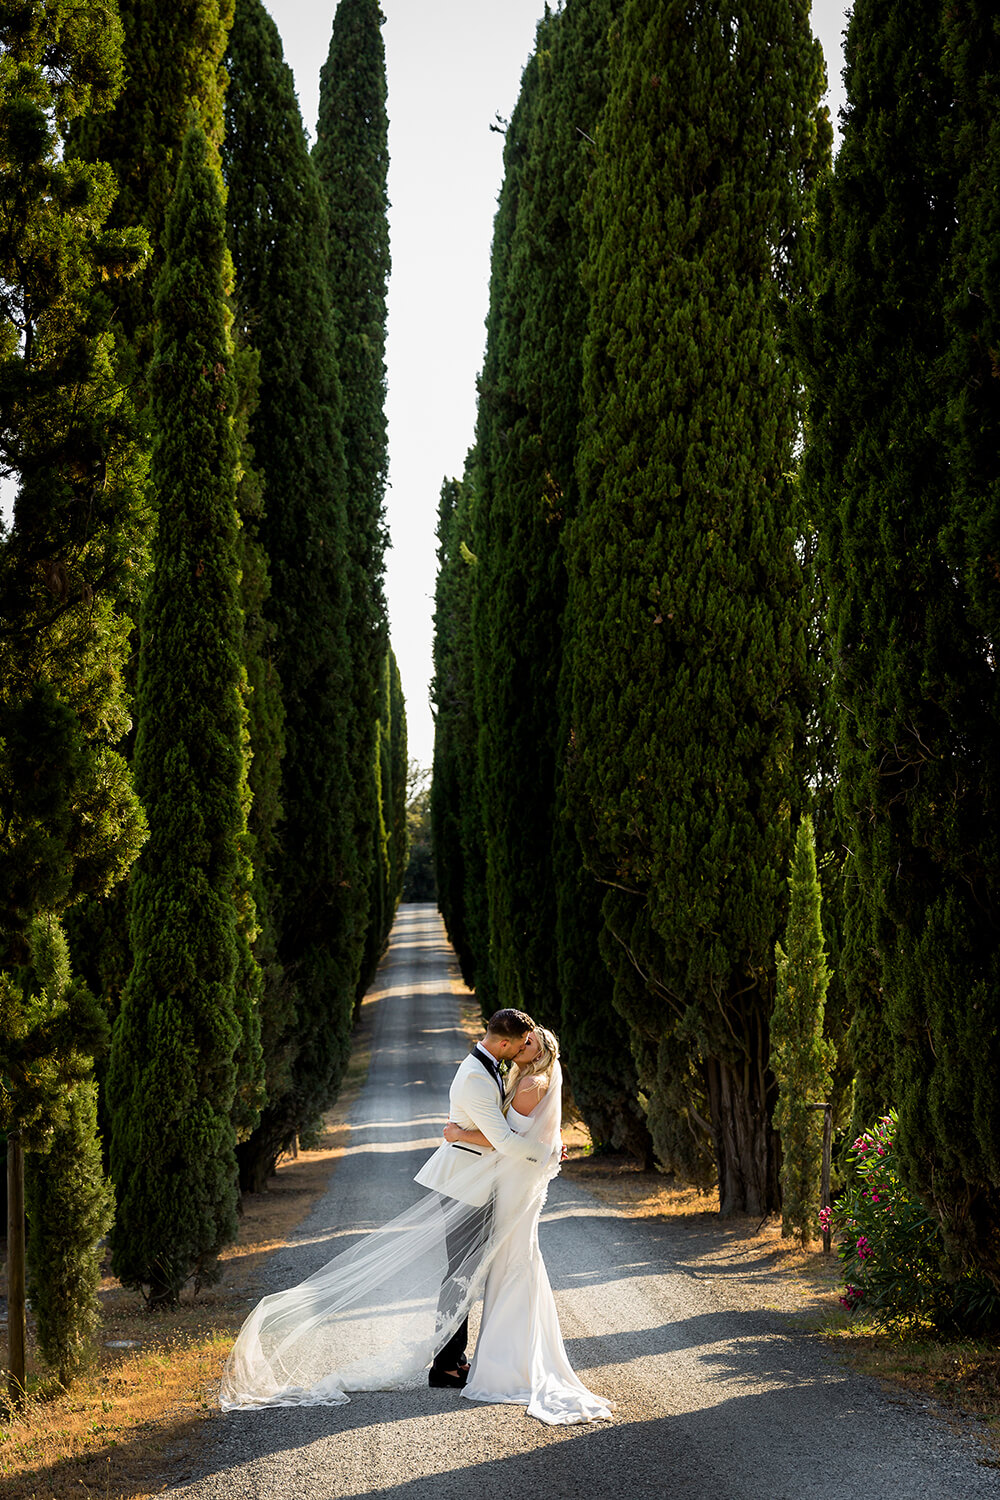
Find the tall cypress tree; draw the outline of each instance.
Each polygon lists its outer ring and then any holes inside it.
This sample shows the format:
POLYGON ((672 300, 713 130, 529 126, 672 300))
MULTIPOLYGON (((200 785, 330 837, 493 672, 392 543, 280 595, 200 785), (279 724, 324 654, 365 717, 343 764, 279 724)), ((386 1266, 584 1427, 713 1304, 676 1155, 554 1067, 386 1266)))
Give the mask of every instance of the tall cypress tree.
MULTIPOLYGON (((119 188, 108 223, 123 230, 141 227, 147 231, 150 252, 142 271, 125 285, 109 287, 116 331, 115 366, 138 411, 144 452, 148 460, 151 433, 146 379, 153 352, 154 285, 162 262, 166 210, 174 187, 183 140, 190 125, 197 122, 217 147, 222 133, 222 101, 225 82, 222 60, 235 0, 183 0, 166 6, 155 0, 118 0, 122 31, 123 84, 110 111, 90 112, 75 121, 67 145, 69 155, 110 164, 119 188)), ((129 883, 125 882, 110 897, 81 902, 68 917, 67 928, 74 956, 86 978, 116 1012, 132 962, 128 941, 129 883)), ((137 628, 133 633, 126 672, 129 691, 134 693, 138 643, 137 628)), ((148 557, 135 557, 135 568, 142 575, 148 570, 148 557)), ((132 760, 132 735, 123 742, 123 753, 132 760)), ((129 606, 134 627, 138 621, 139 600, 129 606)), ((94 19, 100 21, 105 12, 97 8, 94 19)))
POLYGON ((438 571, 435 598, 434 674, 431 692, 436 711, 431 814, 438 899, 465 983, 476 991, 485 1014, 495 988, 490 978, 489 926, 487 912, 485 842, 478 769, 479 723, 477 714, 472 626, 473 597, 478 561, 468 544, 473 535, 476 494, 476 452, 469 452, 462 481, 445 481, 440 496, 438 531, 438 571))
POLYGON ((390 648, 389 657, 389 699, 390 721, 389 774, 391 809, 389 820, 389 879, 390 909, 393 917, 402 893, 403 881, 408 862, 408 819, 407 798, 408 776, 408 745, 405 703, 400 672, 394 651, 390 648))
MULTIPOLYGON (((518 221, 530 220, 531 137, 541 83, 539 52, 557 22, 548 16, 538 26, 535 52, 524 69, 519 96, 505 134, 504 177, 494 226, 487 345, 480 385, 477 443, 479 474, 473 547, 478 560, 473 597, 473 638, 477 717, 479 726, 478 771, 485 840, 490 962, 488 971, 497 988, 489 991, 481 977, 476 988, 485 1014, 504 1005, 539 1010, 539 1019, 555 1025, 558 1017, 545 1009, 555 1002, 553 929, 556 920, 549 853, 554 776, 551 723, 555 678, 546 626, 550 624, 546 574, 552 571, 552 545, 544 533, 556 499, 545 485, 544 456, 527 470, 523 450, 540 447, 517 377, 520 334, 526 311, 519 280, 541 269, 519 256, 518 221)), ((558 619, 559 594, 550 602, 558 619)))
POLYGON ((385 60, 378 0, 340 0, 333 23, 329 53, 321 73, 319 115, 313 157, 323 188, 329 215, 327 274, 335 322, 337 359, 345 377, 342 427, 346 473, 347 530, 350 585, 347 621, 352 708, 348 748, 350 780, 355 792, 355 841, 363 860, 362 880, 352 886, 359 966, 369 920, 368 906, 378 822, 374 767, 381 669, 388 644, 383 587, 385 537, 384 494, 386 479, 385 369, 386 289, 390 267, 386 187, 388 162, 385 60))
POLYGON ((564 524, 577 508, 575 465, 587 299, 579 274, 586 241, 580 211, 607 82, 607 31, 612 9, 607 0, 579 0, 571 8, 542 20, 506 137, 505 176, 496 223, 487 347, 481 386, 478 429, 481 486, 477 509, 475 640, 477 685, 480 693, 482 806, 486 822, 491 949, 500 1003, 524 1005, 558 1028, 574 1094, 596 1140, 646 1153, 648 1145, 625 1023, 612 1006, 612 983, 598 952, 599 895, 583 872, 579 848, 564 806, 563 766, 568 723, 560 701, 567 587, 562 542, 564 524))
POLYGON ((591 311, 584 361, 584 423, 580 458, 581 514, 572 536, 573 766, 581 839, 595 873, 605 882, 606 951, 620 955, 617 1001, 628 1012, 650 1097, 654 1139, 668 1159, 677 1147, 656 1108, 668 1080, 700 1073, 704 1093, 693 1098, 692 1121, 710 1112, 722 1211, 766 1212, 778 1202, 776 1138, 769 1122, 775 1089, 767 1066, 774 946, 782 915, 782 873, 790 845, 789 812, 802 799, 806 592, 796 549, 795 492, 789 479, 798 420, 796 373, 779 333, 785 303, 799 292, 805 275, 802 233, 813 178, 828 148, 829 127, 817 112, 824 70, 804 1, 728 6, 629 0, 612 34, 611 76, 589 206, 591 311))
POLYGON ((119 300, 118 319, 128 340, 139 338, 139 368, 143 371, 151 355, 154 284, 162 261, 166 215, 178 173, 182 144, 190 127, 197 124, 216 148, 221 144, 225 74, 222 63, 235 0, 179 0, 166 6, 158 0, 117 0, 124 33, 125 81, 112 112, 83 120, 73 135, 73 150, 86 158, 110 161, 118 178, 119 190, 111 222, 120 227, 145 226, 149 232, 152 254, 148 267, 119 300))
POLYGON ((174 1301, 188 1278, 211 1279, 216 1252, 235 1236, 237 1187, 233 1111, 241 1030, 236 984, 239 955, 239 845, 244 826, 245 776, 236 494, 238 453, 232 425, 236 396, 226 291, 225 217, 210 146, 200 129, 187 138, 168 218, 165 261, 157 286, 157 354, 150 373, 154 438, 151 473, 158 515, 151 581, 143 607, 135 767, 137 785, 149 818, 151 835, 132 882, 133 965, 115 1028, 108 1085, 113 1127, 111 1161, 120 1203, 112 1241, 115 1272, 126 1284, 142 1286, 153 1304, 174 1301))
POLYGON ((994 654, 1000 592, 992 560, 997 519, 997 394, 991 347, 996 328, 996 168, 989 148, 995 140, 996 33, 993 10, 973 4, 905 6, 858 0, 848 31, 843 141, 820 220, 824 282, 807 330, 812 424, 807 468, 820 511, 839 717, 839 809, 852 864, 845 964, 857 999, 856 1035, 886 1038, 882 1047, 856 1046, 862 1088, 873 1102, 894 1102, 899 1110, 898 1150, 911 1185, 936 1207, 954 1260, 978 1264, 1000 1283, 1000 1129, 997 1106, 1000 1047, 996 1022, 1000 961, 1000 812, 995 753, 1000 721, 994 654))
POLYGON ((771 1028, 771 1059, 779 1089, 774 1121, 781 1138, 782 1234, 799 1233, 805 1246, 814 1233, 818 1215, 823 1128, 822 1115, 815 1110, 814 1103, 829 1101, 834 1048, 823 1037, 824 1004, 828 981, 821 915, 821 892, 816 868, 815 843, 811 820, 807 814, 799 824, 789 880, 789 908, 785 948, 776 947, 777 993, 771 1028))
POLYGON ((267 670, 279 677, 284 719, 279 822, 258 823, 258 864, 263 867, 277 939, 278 973, 272 973, 262 1018, 268 1100, 257 1129, 239 1152, 242 1186, 259 1191, 281 1153, 333 1098, 345 1065, 362 935, 358 906, 362 867, 349 748, 353 715, 348 634, 349 568, 341 423, 343 400, 338 374, 327 272, 327 208, 302 128, 291 72, 284 63, 277 29, 258 0, 240 0, 227 52, 226 140, 223 152, 229 238, 239 283, 239 315, 261 356, 260 391, 248 434, 264 489, 259 535, 268 559, 271 589, 262 611, 274 634, 267 670))
POLYGON ((388 653, 383 662, 374 754, 370 773, 374 780, 375 821, 372 828, 367 927, 356 998, 359 1004, 374 977, 392 918, 390 891, 390 829, 392 816, 391 799, 392 792, 390 766, 391 740, 390 663, 388 653))
POLYGON ((430 807, 437 900, 465 983, 474 989, 476 980, 476 957, 466 905, 466 858, 462 835, 463 813, 475 773, 476 742, 471 631, 471 553, 462 554, 462 543, 468 530, 467 488, 460 480, 445 480, 441 487, 437 528, 438 537, 431 698, 436 712, 430 807))
MULTIPOLYGON (((48 1119, 43 1151, 26 1157, 26 1207, 30 1229, 27 1254, 28 1286, 40 1349, 46 1362, 57 1370, 61 1384, 68 1387, 90 1351, 92 1336, 101 1316, 97 1293, 103 1263, 102 1239, 112 1222, 114 1194, 103 1173, 101 1143, 97 1128, 97 1085, 88 1068, 70 1088, 63 1090, 48 1119)), ((39 1006, 51 1016, 65 1005, 72 991, 68 944, 56 920, 36 921, 31 937, 32 967, 37 984, 39 1006)))
POLYGON ((89 894, 104 894, 121 881, 141 846, 146 827, 126 765, 115 749, 129 725, 122 677, 129 629, 124 615, 139 580, 148 521, 133 405, 114 376, 115 336, 108 291, 143 265, 144 235, 107 230, 115 179, 106 164, 85 164, 70 156, 66 138, 82 111, 108 109, 121 86, 121 32, 113 5, 95 13, 58 2, 5 7, 0 23, 0 464, 16 486, 12 521, 0 529, 0 830, 0 1131, 18 1131, 29 1153, 27 1173, 38 1242, 60 1234, 62 1255, 47 1267, 42 1291, 36 1262, 32 1274, 45 1353, 68 1375, 93 1315, 93 1265, 107 1195, 93 1115, 92 1055, 107 1028, 92 995, 70 973, 59 919, 89 894))

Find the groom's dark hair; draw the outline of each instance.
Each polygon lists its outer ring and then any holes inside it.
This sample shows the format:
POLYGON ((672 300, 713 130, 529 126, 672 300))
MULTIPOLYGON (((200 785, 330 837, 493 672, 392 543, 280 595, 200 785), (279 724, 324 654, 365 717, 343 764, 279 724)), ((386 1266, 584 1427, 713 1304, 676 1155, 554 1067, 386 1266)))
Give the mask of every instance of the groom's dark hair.
POLYGON ((534 1029, 535 1024, 531 1017, 521 1010, 508 1008, 497 1011, 489 1019, 487 1026, 488 1034, 509 1038, 514 1038, 534 1029))

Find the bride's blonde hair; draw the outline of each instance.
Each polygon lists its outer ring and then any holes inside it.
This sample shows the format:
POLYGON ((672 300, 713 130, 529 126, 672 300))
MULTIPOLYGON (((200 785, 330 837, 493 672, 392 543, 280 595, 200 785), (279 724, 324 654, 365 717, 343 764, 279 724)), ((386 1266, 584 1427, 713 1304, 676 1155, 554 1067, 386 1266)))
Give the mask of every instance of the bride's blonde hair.
POLYGON ((523 1066, 513 1063, 507 1073, 505 1085, 505 1095, 503 1107, 505 1114, 509 1107, 518 1083, 523 1076, 549 1075, 559 1055, 558 1039, 553 1032, 544 1027, 536 1025, 533 1031, 540 1044, 540 1049, 535 1058, 523 1066))

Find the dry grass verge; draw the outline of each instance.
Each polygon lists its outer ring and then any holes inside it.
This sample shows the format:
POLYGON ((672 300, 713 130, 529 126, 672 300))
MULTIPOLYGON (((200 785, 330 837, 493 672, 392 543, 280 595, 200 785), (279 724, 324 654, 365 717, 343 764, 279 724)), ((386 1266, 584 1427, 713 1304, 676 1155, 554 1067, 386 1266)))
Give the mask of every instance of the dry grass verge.
POLYGON ((0 1427, 0 1494, 7 1500, 145 1500, 176 1479, 179 1463, 186 1467, 204 1435, 207 1414, 216 1410, 217 1388, 222 1362, 251 1305, 257 1300, 259 1271, 268 1257, 288 1240, 326 1187, 348 1141, 347 1113, 366 1077, 370 1058, 369 1035, 364 1008, 355 1033, 353 1056, 336 1106, 327 1114, 319 1147, 282 1160, 267 1192, 245 1199, 238 1242, 223 1253, 224 1278, 217 1286, 184 1296, 179 1307, 150 1314, 139 1296, 107 1276, 99 1289, 103 1314, 95 1363, 68 1391, 63 1393, 35 1361, 29 1361, 29 1397, 25 1410, 0 1427))

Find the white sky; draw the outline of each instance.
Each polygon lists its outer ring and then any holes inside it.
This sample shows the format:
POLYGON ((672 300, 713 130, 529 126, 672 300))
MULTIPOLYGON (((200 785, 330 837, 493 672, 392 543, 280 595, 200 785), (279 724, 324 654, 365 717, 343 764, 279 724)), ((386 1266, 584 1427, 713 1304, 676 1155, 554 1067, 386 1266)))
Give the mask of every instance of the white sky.
MULTIPOLYGON (((392 273, 390 285, 387 359, 390 474, 387 514, 393 544, 387 559, 387 588, 392 638, 402 674, 411 756, 429 767, 433 748, 433 725, 427 698, 431 667, 436 515, 441 479, 460 474, 474 437, 476 382, 484 351, 492 222, 502 176, 502 137, 488 129, 497 112, 507 118, 513 108, 544 0, 382 0, 388 81, 392 273)), ((334 0, 264 0, 282 35, 286 59, 294 72, 305 125, 313 133, 317 112, 319 71, 328 50, 334 0)), ((813 0, 813 26, 826 51, 833 118, 840 103, 841 39, 847 0, 813 0)))

